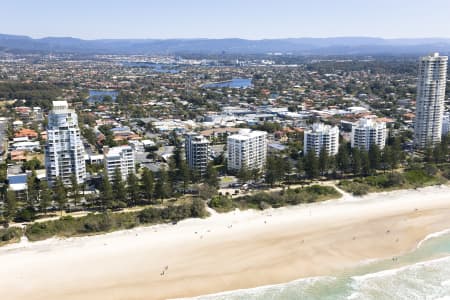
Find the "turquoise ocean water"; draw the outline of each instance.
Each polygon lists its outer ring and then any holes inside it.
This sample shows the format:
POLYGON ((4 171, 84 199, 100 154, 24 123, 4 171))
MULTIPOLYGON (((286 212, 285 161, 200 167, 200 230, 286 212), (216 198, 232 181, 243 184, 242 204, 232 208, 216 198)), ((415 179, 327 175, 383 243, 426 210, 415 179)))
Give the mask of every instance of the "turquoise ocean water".
POLYGON ((196 297, 199 300, 210 300, 229 299, 233 300, 250 299, 268 300, 273 299, 283 299, 287 300, 296 299, 327 299, 332 300, 349 299, 374 299, 378 300, 391 299, 423 299, 432 300, 442 299, 450 300, 450 230, 436 234, 431 235, 421 242, 416 249, 402 256, 386 260, 378 260, 364 263, 357 267, 334 276, 306 278, 283 284, 227 292, 218 294, 196 297))

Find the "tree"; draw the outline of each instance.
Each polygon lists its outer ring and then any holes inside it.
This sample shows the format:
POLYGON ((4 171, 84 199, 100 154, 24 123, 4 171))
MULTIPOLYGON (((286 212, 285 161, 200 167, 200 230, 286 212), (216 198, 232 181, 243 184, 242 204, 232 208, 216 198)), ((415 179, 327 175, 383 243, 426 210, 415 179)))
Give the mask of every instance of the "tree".
POLYGON ((113 180, 113 184, 112 188, 115 199, 122 202, 126 201, 127 194, 126 191, 126 187, 122 177, 122 174, 119 168, 114 169, 113 180))
POLYGON ((70 189, 70 193, 74 201, 74 205, 76 208, 79 199, 80 197, 80 187, 77 179, 76 174, 72 173, 70 177, 71 184, 70 189))
POLYGON ((215 167, 210 163, 209 162, 205 175, 205 183, 217 189, 219 186, 219 181, 217 171, 215 167))
POLYGON ((67 203, 67 191, 61 178, 59 177, 58 177, 55 184, 54 191, 54 199, 58 205, 58 207, 62 215, 62 212, 67 203))
POLYGON ((151 200, 153 198, 154 188, 154 179, 153 172, 147 168, 144 168, 141 180, 144 196, 147 200, 151 200))
POLYGON ((131 205, 135 204, 137 199, 139 198, 139 188, 138 179, 136 175, 132 172, 127 176, 127 188, 128 200, 129 198, 128 204, 131 205))
POLYGON ((37 158, 33 158, 33 159, 27 161, 23 163, 22 168, 23 171, 30 170, 35 171, 37 169, 41 168, 41 163, 37 158))
POLYGON ((236 176, 241 182, 241 183, 245 183, 249 181, 251 177, 251 174, 249 170, 244 166, 242 166, 239 170, 236 176))
MULTIPOLYGON (((171 158, 171 160, 173 160, 175 168, 178 169, 180 169, 183 161, 184 161, 182 154, 181 144, 177 142, 173 154, 171 158)), ((177 141, 178 141, 177 137, 176 140, 177 141)))
POLYGON ((360 175, 362 171, 362 166, 361 151, 356 147, 352 149, 352 171, 354 175, 360 175))
POLYGON ((396 167, 401 161, 404 157, 404 153, 402 150, 401 141, 398 137, 394 139, 392 145, 392 157, 393 161, 392 162, 393 168, 397 168, 396 167))
POLYGON ((183 185, 183 191, 185 192, 189 184, 190 180, 190 170, 185 160, 183 158, 180 163, 180 166, 178 170, 178 175, 177 177, 182 181, 183 185))
POLYGON ((281 157, 277 155, 270 155, 267 157, 266 166, 266 170, 265 179, 266 183, 270 184, 271 187, 277 182, 282 180, 287 172, 290 171, 287 169, 291 166, 287 166, 286 161, 281 157))
POLYGON ((15 191, 8 189, 6 196, 5 208, 5 212, 4 212, 6 220, 11 220, 16 216, 17 210, 17 203, 15 191))
POLYGON ((322 148, 319 154, 319 170, 321 175, 323 176, 327 173, 329 169, 329 165, 330 159, 328 152, 325 147, 323 148, 322 148))
POLYGON ((45 214, 47 213, 47 209, 51 204, 52 198, 52 194, 51 190, 50 190, 47 182, 46 181, 42 181, 40 184, 40 198, 39 207, 41 211, 45 214))
POLYGON ((163 168, 164 169, 161 169, 159 173, 159 177, 155 186, 155 197, 159 199, 164 199, 169 197, 170 195, 170 187, 169 182, 168 175, 167 171, 163 168))
POLYGON ((105 169, 103 176, 102 175, 101 193, 100 197, 104 208, 112 208, 113 204, 113 192, 111 184, 106 170, 105 169))
POLYGON ((430 163, 434 161, 433 154, 433 148, 429 146, 427 146, 425 150, 424 161, 430 163))
POLYGON ((441 163, 445 161, 445 151, 440 143, 438 145, 437 143, 433 149, 433 159, 435 163, 441 163))
POLYGON ((206 215, 206 211, 204 202, 202 200, 198 199, 194 199, 191 208, 191 216, 195 218, 199 217, 203 217, 206 215))
POLYGON ((305 157, 304 158, 304 165, 306 176, 311 179, 316 178, 319 176, 319 166, 318 159, 315 152, 313 151, 308 151, 305 157))
POLYGON ((36 175, 34 171, 33 171, 31 175, 27 177, 27 197, 29 207, 33 207, 37 204, 38 200, 38 184, 36 175))
POLYGON ((381 160, 383 164, 383 169, 385 170, 387 169, 392 170, 395 168, 394 161, 394 156, 392 147, 388 145, 387 144, 383 150, 381 157, 381 160))
POLYGON ((350 157, 348 151, 348 146, 347 144, 343 144, 339 146, 338 153, 336 157, 336 161, 337 167, 340 171, 344 173, 348 171, 350 166, 350 157))
POLYGON ((362 173, 366 176, 370 174, 371 172, 370 162, 369 155, 368 151, 363 150, 363 151, 360 152, 361 156, 361 165, 362 173))
POLYGON ((176 185, 176 184, 180 178, 180 175, 179 170, 176 165, 176 162, 173 156, 172 156, 168 163, 168 169, 167 173, 168 177, 167 176, 168 180, 167 182, 170 187, 171 190, 174 190, 176 185))
POLYGON ((298 176, 302 176, 303 173, 305 169, 304 168, 304 162, 303 158, 299 158, 296 163, 295 167, 296 167, 297 174, 298 176))
POLYGON ((375 170, 379 169, 379 166, 381 158, 380 148, 376 144, 372 144, 369 149, 368 153, 369 159, 370 168, 371 170, 375 170))

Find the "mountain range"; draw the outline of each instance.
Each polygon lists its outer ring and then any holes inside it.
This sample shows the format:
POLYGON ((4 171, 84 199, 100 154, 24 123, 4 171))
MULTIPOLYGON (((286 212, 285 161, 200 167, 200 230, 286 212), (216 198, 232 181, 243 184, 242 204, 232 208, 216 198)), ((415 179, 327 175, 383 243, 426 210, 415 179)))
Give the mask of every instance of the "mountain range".
POLYGON ((36 39, 27 36, 0 34, 0 51, 6 52, 25 53, 31 52, 54 53, 103 54, 181 54, 185 53, 208 54, 256 54, 279 53, 290 53, 300 55, 417 55, 432 52, 450 53, 450 39, 444 38, 391 39, 364 37, 305 38, 270 39, 252 40, 234 38, 220 39, 110 39, 85 40, 69 37, 49 37, 36 39))

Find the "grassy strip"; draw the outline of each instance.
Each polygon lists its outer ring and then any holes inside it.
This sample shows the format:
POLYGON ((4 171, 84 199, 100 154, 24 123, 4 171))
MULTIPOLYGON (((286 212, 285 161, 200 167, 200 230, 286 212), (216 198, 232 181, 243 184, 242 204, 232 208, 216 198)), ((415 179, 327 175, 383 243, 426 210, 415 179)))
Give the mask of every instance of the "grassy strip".
POLYGON ((21 237, 23 233, 22 229, 17 227, 11 227, 9 228, 4 228, 0 229, 0 246, 1 246, 12 243, 19 242, 21 237))
POLYGON ((35 241, 42 240, 56 236, 61 237, 66 237, 90 235, 110 232, 118 230, 129 229, 137 226, 171 222, 176 222, 183 219, 194 217, 205 217, 207 214, 203 201, 196 199, 190 204, 175 205, 161 208, 150 207, 137 212, 130 212, 114 213, 108 212, 96 214, 90 214, 84 217, 74 218, 70 216, 64 217, 57 220, 31 224, 26 227, 25 234, 30 241, 35 241))
POLYGON ((210 201, 209 206, 219 212, 225 212, 233 210, 236 208, 243 209, 257 209, 262 210, 273 207, 274 208, 290 205, 297 205, 303 203, 309 203, 327 200, 341 197, 341 195, 334 187, 315 185, 302 188, 290 189, 277 192, 263 192, 252 195, 248 195, 236 198, 232 198, 227 196, 216 196, 210 201))
POLYGON ((402 173, 396 172, 388 173, 353 179, 354 180, 343 180, 339 182, 339 187, 345 191, 351 193, 356 196, 364 195, 370 192, 377 192, 404 189, 416 188, 446 183, 444 182, 448 181, 437 173, 433 175, 428 173, 422 169, 412 169, 414 170, 409 170, 402 173))

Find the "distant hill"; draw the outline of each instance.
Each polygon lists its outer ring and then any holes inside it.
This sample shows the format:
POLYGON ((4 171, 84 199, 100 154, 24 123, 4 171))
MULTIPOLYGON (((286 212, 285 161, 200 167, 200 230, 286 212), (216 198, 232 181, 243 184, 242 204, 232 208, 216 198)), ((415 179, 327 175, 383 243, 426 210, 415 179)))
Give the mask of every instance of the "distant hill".
POLYGON ((223 53, 240 54, 288 53, 304 55, 415 55, 438 51, 446 54, 450 53, 450 39, 438 38, 406 39, 388 39, 364 37, 309 38, 270 39, 256 40, 250 40, 234 38, 226 39, 111 39, 88 40, 68 37, 51 37, 36 39, 24 36, 0 34, 0 50, 11 52, 61 52, 85 54, 180 54, 184 53, 215 54, 223 53))

